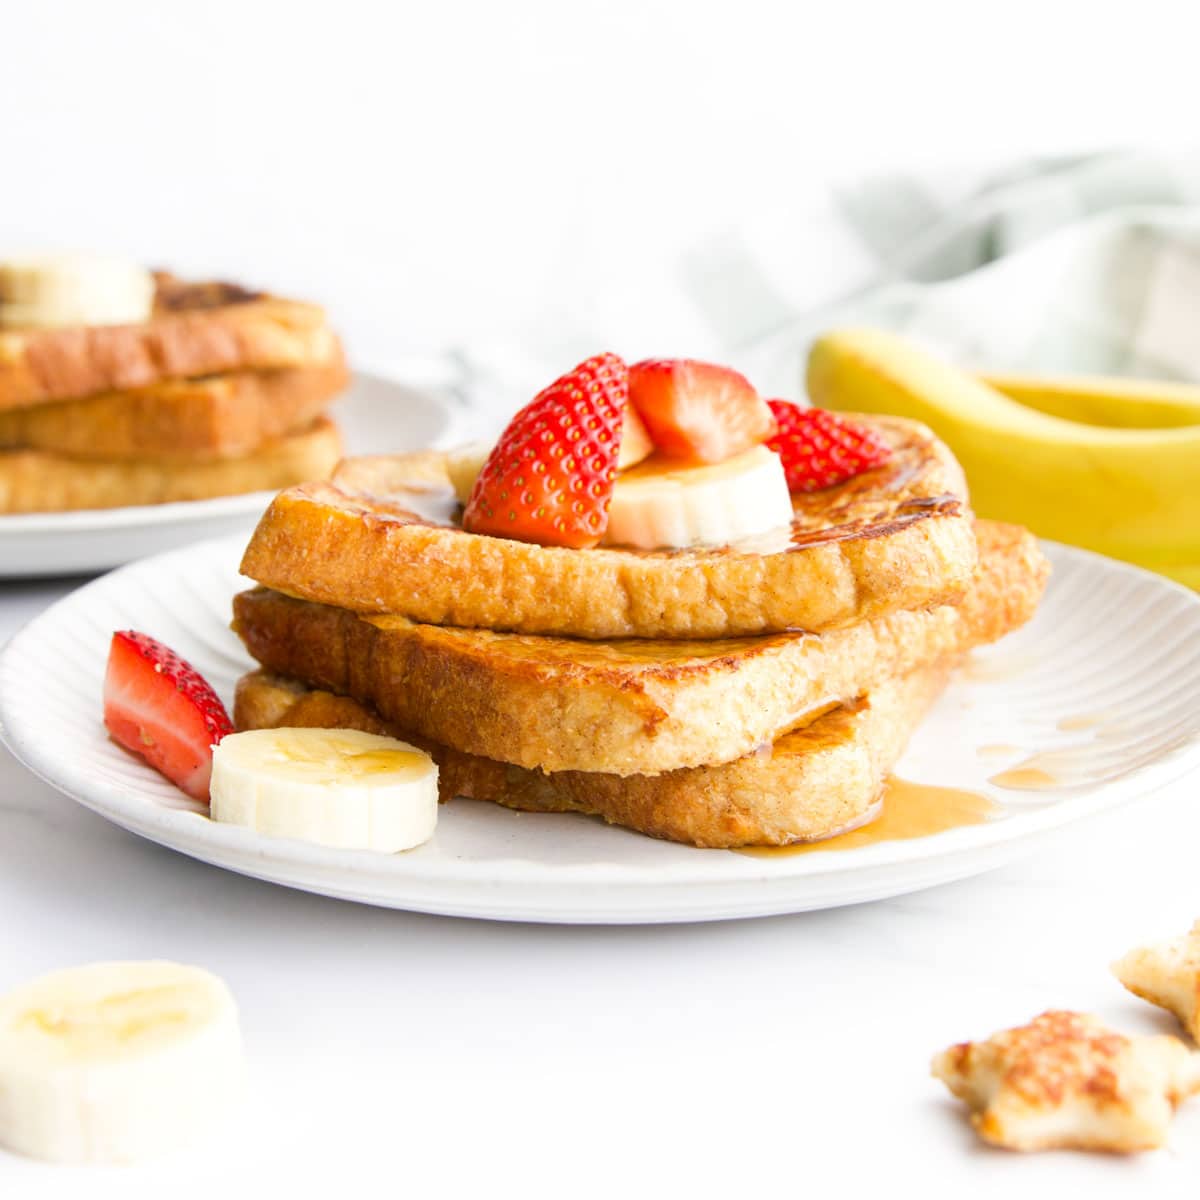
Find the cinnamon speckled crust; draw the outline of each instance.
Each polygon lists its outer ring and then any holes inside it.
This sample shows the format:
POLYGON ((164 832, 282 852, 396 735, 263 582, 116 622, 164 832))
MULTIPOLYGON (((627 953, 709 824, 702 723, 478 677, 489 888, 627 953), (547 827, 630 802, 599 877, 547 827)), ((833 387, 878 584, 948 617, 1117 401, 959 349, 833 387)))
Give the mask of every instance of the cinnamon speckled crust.
POLYGON ((524 811, 584 813, 654 837, 709 848, 786 844, 824 839, 867 822, 876 815, 883 781, 918 723, 944 685, 950 664, 938 663, 885 683, 869 696, 824 714, 802 729, 785 735, 772 745, 723 766, 678 770, 654 776, 574 772, 547 774, 456 751, 422 739, 353 700, 260 671, 241 678, 237 689, 233 719, 238 729, 277 727, 355 728, 418 742, 432 754, 439 767, 439 785, 443 802, 458 796, 488 801, 524 811))
POLYGON ((296 367, 328 362, 337 342, 320 308, 315 305, 247 291, 233 285, 214 283, 191 284, 159 275, 156 309, 148 321, 140 324, 39 330, 0 330, 0 410, 149 386, 157 382, 239 370, 296 367))
POLYGON ((34 449, 81 458, 127 459, 152 457, 227 458, 247 454, 264 444, 310 425, 350 382, 339 345, 332 344, 333 357, 326 364, 280 370, 235 372, 196 379, 165 381, 124 392, 109 392, 85 398, 0 411, 0 449, 34 449))
POLYGON ((931 1071, 972 1108, 971 1121, 982 1138, 996 1145, 1024 1151, 1063 1148, 1129 1153, 1157 1148, 1165 1144, 1174 1107, 1200 1088, 1200 1058, 1173 1037, 1126 1037, 1107 1028, 1093 1015, 1050 1010, 1022 1027, 1003 1031, 982 1042, 966 1042, 951 1047, 935 1057, 931 1071))
POLYGON ((309 427, 240 457, 191 461, 172 459, 78 459, 35 450, 0 451, 0 513, 51 512, 155 504, 273 490, 297 478, 309 478, 332 470, 341 452, 341 437, 334 423, 322 417, 309 427))
POLYGON ((1128 990, 1151 1003, 1173 1012, 1194 1040, 1200 1043, 1200 921, 1196 921, 1188 933, 1169 942, 1141 946, 1129 952, 1112 965, 1113 973, 1128 990))
POLYGON ((714 638, 796 630, 829 630, 889 612, 954 602, 961 597, 977 561, 962 472, 946 447, 923 426, 900 418, 862 417, 894 446, 893 461, 833 488, 793 498, 796 518, 790 531, 728 547, 645 553, 617 548, 567 549, 466 533, 457 525, 444 456, 432 453, 346 460, 330 484, 295 487, 278 496, 260 522, 243 558, 242 573, 285 594, 364 613, 392 613, 433 624, 591 638, 714 638))
POLYGON ((869 693, 885 680, 994 640, 1030 618, 1042 593, 1048 568, 1031 535, 1015 527, 980 521, 981 568, 964 603, 923 612, 899 611, 825 635, 793 634, 710 641, 621 641, 606 643, 419 625, 397 616, 367 617, 258 588, 235 597, 234 628, 255 658, 269 670, 357 700, 407 730, 457 750, 543 771, 586 771, 628 776, 731 762, 803 723, 806 716, 830 703, 869 693))

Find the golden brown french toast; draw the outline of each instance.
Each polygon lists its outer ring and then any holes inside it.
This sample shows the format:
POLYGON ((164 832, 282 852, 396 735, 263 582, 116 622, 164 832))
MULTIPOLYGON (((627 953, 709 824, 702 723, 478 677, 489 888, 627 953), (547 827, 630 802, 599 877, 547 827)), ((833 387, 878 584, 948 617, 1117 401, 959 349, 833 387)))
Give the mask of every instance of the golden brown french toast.
POLYGON ((238 684, 233 718, 238 729, 283 727, 353 728, 419 742, 432 754, 439 767, 439 790, 444 801, 463 796, 525 811, 585 813, 654 837, 705 847, 776 845, 823 839, 865 823, 877 815, 882 784, 924 714, 944 686, 950 664, 941 661, 883 683, 868 696, 833 709, 758 751, 721 766, 677 770, 653 776, 578 772, 547 774, 456 751, 420 738, 355 701, 259 670, 243 677, 238 684))
POLYGON ((899 418, 863 417, 894 449, 889 462, 820 492, 794 495, 794 523, 776 534, 723 547, 654 552, 617 548, 573 549, 465 533, 443 455, 436 452, 346 460, 329 483, 304 485, 281 492, 264 515, 244 555, 242 573, 281 593, 362 613, 391 613, 429 624, 590 638, 721 638, 794 630, 825 631, 901 609, 920 609, 959 600, 970 581, 978 558, 962 473, 951 453, 925 426, 899 418))
POLYGON ((314 477, 331 472, 341 453, 341 437, 334 422, 320 417, 308 427, 238 457, 190 461, 171 458, 80 459, 37 450, 0 450, 0 514, 51 512, 156 504, 279 489, 291 480, 314 477))
POLYGON ((329 362, 338 342, 319 306, 246 290, 236 285, 216 282, 189 283, 162 273, 156 277, 155 309, 150 319, 142 324, 0 331, 0 410, 148 386, 169 379, 184 379, 231 371, 301 367, 329 362))
POLYGON ((901 610, 822 635, 798 633, 711 641, 636 640, 601 642, 424 625, 396 616, 364 616, 259 588, 236 596, 234 627, 253 657, 269 670, 353 699, 406 730, 456 750, 544 771, 592 771, 628 777, 729 762, 799 726, 817 709, 872 692, 882 681, 958 654, 974 644, 995 640, 1031 617, 1044 587, 1048 567, 1032 536, 1018 527, 980 521, 981 567, 963 604, 920 611, 901 610))
POLYGON ((263 371, 245 371, 185 380, 168 380, 125 391, 0 411, 0 449, 33 449, 80 458, 120 459, 139 458, 228 458, 248 454, 264 444, 309 426, 348 385, 349 377, 338 345, 331 345, 332 358, 323 365, 263 371))

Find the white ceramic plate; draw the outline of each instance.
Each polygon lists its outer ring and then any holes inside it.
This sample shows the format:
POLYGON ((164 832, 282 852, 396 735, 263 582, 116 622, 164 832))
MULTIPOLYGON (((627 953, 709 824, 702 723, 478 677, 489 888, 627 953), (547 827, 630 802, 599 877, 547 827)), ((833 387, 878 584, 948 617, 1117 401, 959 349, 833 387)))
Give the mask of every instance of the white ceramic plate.
MULTIPOLYGON (((241 531, 249 533, 273 493, 257 492, 236 496, 178 503, 62 513, 0 515, 0 578, 56 576, 100 571, 200 539, 241 531)), ((347 454, 398 452, 446 444, 453 440, 455 408, 443 393, 406 386, 371 373, 358 371, 347 394, 332 410, 344 432, 347 454)))
POLYGON ((907 779, 986 792, 1002 806, 1000 820, 909 841, 767 859, 666 844, 574 815, 521 814, 461 799, 443 808, 437 834, 430 844, 397 857, 331 850, 212 823, 182 794, 106 740, 100 717, 101 682, 111 630, 133 626, 165 641, 193 662, 227 699, 250 661, 227 626, 242 538, 220 539, 131 565, 73 592, 25 627, 0 658, 0 732, 18 758, 60 790, 119 825, 184 853, 258 878, 371 904, 473 917, 574 923, 702 920, 790 912, 886 897, 981 872, 1072 822, 1122 802, 1135 800, 1200 766, 1200 598, 1157 577, 1077 550, 1048 546, 1055 568, 1047 598, 1033 623, 1004 642, 975 654, 916 736, 897 773, 907 779), (1062 785, 1041 792, 993 788, 988 777, 1032 754, 1062 785))

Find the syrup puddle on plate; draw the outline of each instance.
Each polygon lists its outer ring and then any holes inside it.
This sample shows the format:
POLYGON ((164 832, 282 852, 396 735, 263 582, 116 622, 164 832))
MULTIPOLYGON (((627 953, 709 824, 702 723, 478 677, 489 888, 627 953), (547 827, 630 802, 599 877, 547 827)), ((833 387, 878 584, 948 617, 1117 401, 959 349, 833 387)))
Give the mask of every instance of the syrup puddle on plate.
POLYGON ((1104 724, 1111 719, 1112 713, 1085 713, 1063 717, 1057 723, 1056 728, 1060 731, 1069 732, 1089 730, 1104 724))
POLYGON ((1036 661, 1032 656, 1010 654, 997 658, 982 658, 969 653, 959 668, 961 677, 973 682, 1008 682, 1014 680, 1037 665, 1036 661))
POLYGON ((915 839, 961 827, 985 823, 1000 812, 1000 807, 981 793, 914 783, 890 775, 884 785, 881 816, 868 824, 824 840, 781 846, 743 847, 734 852, 754 857, 782 857, 814 852, 827 852, 854 849, 886 842, 915 839))
POLYGON ((1032 791, 1045 790, 1069 785, 1069 781, 1065 780, 1052 769, 1059 765, 1058 758, 1061 752, 1048 751, 1031 755, 1013 766, 990 777, 988 782, 998 787, 1013 790, 1032 791))
POLYGON ((977 748, 978 757, 985 760, 1008 758, 1023 753, 1022 749, 1017 745, 996 743, 983 745, 977 748))

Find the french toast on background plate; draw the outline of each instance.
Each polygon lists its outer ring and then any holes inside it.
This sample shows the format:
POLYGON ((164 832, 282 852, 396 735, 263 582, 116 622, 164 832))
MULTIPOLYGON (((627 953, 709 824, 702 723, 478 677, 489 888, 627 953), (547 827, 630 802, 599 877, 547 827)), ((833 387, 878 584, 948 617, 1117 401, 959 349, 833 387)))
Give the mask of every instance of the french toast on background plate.
POLYGON ((342 452, 338 428, 323 414, 349 382, 340 342, 319 307, 219 282, 190 283, 119 260, 77 255, 0 262, 0 514, 98 509, 204 499, 283 487, 295 482, 327 476, 342 452))
POLYGON ((109 459, 73 458, 39 450, 0 451, 0 513, 55 512, 198 500, 283 487, 293 478, 326 473, 341 453, 341 437, 334 422, 320 416, 308 426, 267 443, 244 455, 217 458, 168 456, 109 459))
POLYGON ((335 355, 325 364, 169 380, 122 392, 107 392, 79 399, 0 410, 0 450, 24 448, 80 459, 132 459, 151 457, 203 459, 237 457, 312 424, 347 385, 350 377, 338 347, 335 355))

